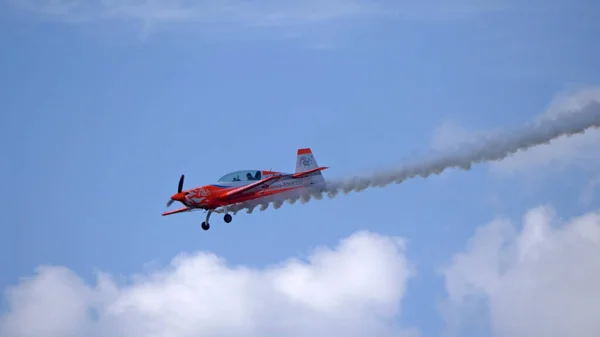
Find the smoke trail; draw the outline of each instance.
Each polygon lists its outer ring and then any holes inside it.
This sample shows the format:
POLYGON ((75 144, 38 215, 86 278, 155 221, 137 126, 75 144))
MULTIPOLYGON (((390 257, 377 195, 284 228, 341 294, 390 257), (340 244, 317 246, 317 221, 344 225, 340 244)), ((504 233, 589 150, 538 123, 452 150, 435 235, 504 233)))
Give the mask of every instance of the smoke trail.
POLYGON ((266 210, 271 202, 276 210, 285 202, 293 204, 299 200, 303 203, 309 202, 311 198, 322 199, 324 193, 331 199, 341 193, 359 192, 371 187, 383 187, 393 183, 399 184, 405 180, 414 178, 418 176, 426 178, 433 174, 439 174, 449 168, 459 168, 465 170, 469 170, 473 164, 490 161, 498 161, 520 150, 524 150, 539 145, 547 143, 556 138, 585 132, 587 129, 600 127, 600 101, 593 101, 578 111, 557 116, 552 119, 541 120, 516 130, 490 135, 462 145, 458 150, 444 153, 434 153, 425 158, 406 163, 400 167, 374 171, 370 174, 342 179, 328 181, 326 188, 319 190, 309 190, 303 189, 237 204, 227 207, 228 211, 235 213, 245 208, 249 214, 259 205, 261 211, 266 210))

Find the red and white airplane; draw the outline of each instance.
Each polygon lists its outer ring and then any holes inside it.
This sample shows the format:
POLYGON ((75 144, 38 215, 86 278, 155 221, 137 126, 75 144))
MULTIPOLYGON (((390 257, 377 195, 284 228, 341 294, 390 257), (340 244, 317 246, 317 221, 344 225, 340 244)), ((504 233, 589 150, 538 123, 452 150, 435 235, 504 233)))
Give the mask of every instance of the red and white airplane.
MULTIPOLYGON (((310 148, 305 148, 297 150, 296 168, 294 173, 286 173, 264 170, 242 170, 229 173, 220 178, 216 183, 183 191, 184 174, 180 178, 177 193, 172 196, 167 204, 167 208, 175 201, 181 202, 185 207, 163 213, 163 216, 195 210, 204 210, 208 212, 205 220, 202 224, 202 228, 207 231, 210 227, 209 220, 210 216, 215 210, 246 201, 269 197, 294 190, 302 189, 319 190, 324 188, 326 183, 321 171, 329 168, 318 166, 310 148)), ((224 220, 227 224, 232 221, 232 215, 225 211, 224 220)))

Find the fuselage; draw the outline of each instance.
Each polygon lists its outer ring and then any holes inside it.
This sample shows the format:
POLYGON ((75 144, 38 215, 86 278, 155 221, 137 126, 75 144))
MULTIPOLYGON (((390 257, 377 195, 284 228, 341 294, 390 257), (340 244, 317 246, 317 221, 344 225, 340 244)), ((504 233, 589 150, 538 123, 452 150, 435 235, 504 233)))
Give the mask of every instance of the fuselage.
POLYGON ((190 208, 214 209, 229 205, 283 193, 293 190, 306 188, 315 189, 324 187, 324 182, 321 175, 317 176, 311 175, 306 177, 294 178, 291 173, 287 173, 259 170, 245 170, 230 173, 219 179, 216 183, 186 190, 181 192, 179 200, 190 208), (272 180, 252 187, 246 191, 238 193, 231 197, 223 197, 226 195, 270 177, 273 177, 272 180))

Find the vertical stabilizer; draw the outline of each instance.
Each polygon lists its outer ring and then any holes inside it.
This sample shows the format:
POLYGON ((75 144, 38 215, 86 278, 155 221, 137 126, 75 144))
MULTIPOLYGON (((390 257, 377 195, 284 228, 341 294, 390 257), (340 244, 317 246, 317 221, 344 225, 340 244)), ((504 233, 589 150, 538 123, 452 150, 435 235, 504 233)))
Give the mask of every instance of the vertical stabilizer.
MULTIPOLYGON (((297 151, 296 169, 294 173, 299 173, 304 172, 315 169, 319 167, 310 148, 302 148, 297 151)), ((317 171, 308 175, 311 177, 311 184, 321 184, 325 182, 324 178, 320 170, 317 171)))
POLYGON ((318 166, 313 154, 310 148, 301 148, 303 149, 298 149, 297 154, 296 167, 294 173, 299 173, 318 168, 318 166))

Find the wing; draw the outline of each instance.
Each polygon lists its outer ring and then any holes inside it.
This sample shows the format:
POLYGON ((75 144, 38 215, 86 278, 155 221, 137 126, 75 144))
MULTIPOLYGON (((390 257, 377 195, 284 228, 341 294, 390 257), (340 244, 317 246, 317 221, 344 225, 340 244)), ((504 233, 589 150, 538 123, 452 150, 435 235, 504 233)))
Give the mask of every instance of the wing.
POLYGON ((230 190, 219 195, 219 198, 223 200, 231 199, 236 197, 243 193, 249 193, 261 190, 268 187, 275 182, 283 177, 282 175, 273 175, 253 183, 237 188, 230 190))
POLYGON ((162 213, 163 216, 170 215, 183 212, 190 211, 191 211, 191 209, 187 207, 183 207, 175 210, 162 213))

